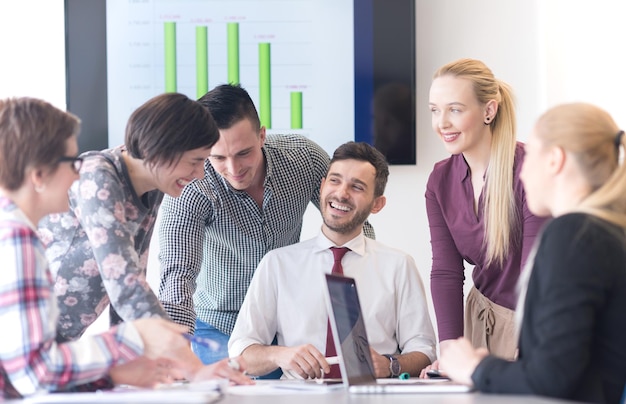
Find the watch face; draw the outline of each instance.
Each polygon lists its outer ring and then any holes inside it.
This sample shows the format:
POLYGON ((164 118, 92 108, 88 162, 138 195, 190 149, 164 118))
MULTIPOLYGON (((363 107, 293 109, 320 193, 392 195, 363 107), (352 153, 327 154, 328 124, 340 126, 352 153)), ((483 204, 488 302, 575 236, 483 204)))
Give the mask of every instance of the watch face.
POLYGON ((390 365, 391 367, 391 371, 393 376, 398 376, 400 373, 400 364, 397 358, 393 358, 390 365))

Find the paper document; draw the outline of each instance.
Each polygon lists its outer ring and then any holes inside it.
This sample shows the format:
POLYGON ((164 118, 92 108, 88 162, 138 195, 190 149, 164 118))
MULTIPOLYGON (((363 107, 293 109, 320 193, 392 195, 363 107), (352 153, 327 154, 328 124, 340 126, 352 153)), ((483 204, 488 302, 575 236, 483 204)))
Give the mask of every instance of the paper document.
POLYGON ((113 390, 106 391, 71 393, 54 393, 38 395, 27 398, 22 401, 25 403, 105 403, 125 402, 128 403, 174 403, 179 404, 181 401, 181 394, 184 394, 184 403, 210 403, 216 401, 222 396, 221 381, 208 381, 210 382, 192 383, 179 383, 171 385, 163 385, 154 389, 142 389, 130 387, 118 387, 113 390))

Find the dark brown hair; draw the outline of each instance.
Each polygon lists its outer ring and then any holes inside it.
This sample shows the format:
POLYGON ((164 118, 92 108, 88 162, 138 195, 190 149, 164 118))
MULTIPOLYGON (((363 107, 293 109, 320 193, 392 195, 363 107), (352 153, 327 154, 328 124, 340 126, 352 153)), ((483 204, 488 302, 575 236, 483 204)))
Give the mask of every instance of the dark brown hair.
POLYGON ((207 108, 195 101, 180 93, 165 93, 154 97, 143 104, 131 114, 126 127, 125 144, 132 157, 143 160, 149 166, 162 165, 168 165, 178 162, 184 152, 205 147, 212 147, 220 137, 216 124, 207 108))
POLYGON ((237 84, 224 84, 216 87, 207 93, 198 100, 201 104, 208 108, 215 120, 219 129, 227 129, 247 118, 252 124, 254 129, 260 131, 260 120, 256 109, 252 100, 246 90, 237 84))
POLYGON ((382 196, 384 192, 388 178, 389 173, 388 164, 383 154, 377 149, 365 142, 356 142, 350 141, 338 147, 335 151, 331 160, 330 165, 337 161, 352 159, 360 161, 364 161, 368 162, 374 166, 376 172, 375 179, 374 197, 382 196))

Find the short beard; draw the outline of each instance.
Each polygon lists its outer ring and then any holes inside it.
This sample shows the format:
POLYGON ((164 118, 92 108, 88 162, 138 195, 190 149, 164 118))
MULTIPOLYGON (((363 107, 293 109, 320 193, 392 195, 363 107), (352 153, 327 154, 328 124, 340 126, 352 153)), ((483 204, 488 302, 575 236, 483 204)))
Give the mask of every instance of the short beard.
MULTIPOLYGON (((348 234, 352 232, 356 229, 361 228, 368 217, 372 206, 370 206, 368 208, 357 212, 356 216, 353 219, 346 223, 341 225, 334 225, 328 220, 323 216, 323 221, 326 227, 335 232, 341 234, 348 234)), ((326 205, 326 211, 330 208, 326 205)))

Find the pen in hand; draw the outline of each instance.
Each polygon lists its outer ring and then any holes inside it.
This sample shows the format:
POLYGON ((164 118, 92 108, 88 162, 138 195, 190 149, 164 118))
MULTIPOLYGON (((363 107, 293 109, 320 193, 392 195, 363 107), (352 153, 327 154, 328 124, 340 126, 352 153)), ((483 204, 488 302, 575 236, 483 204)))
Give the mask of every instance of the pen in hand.
MULTIPOLYGON (((208 348, 213 351, 217 351, 221 345, 217 341, 207 338, 193 335, 186 333, 181 334, 188 340, 197 344, 208 348)), ((232 369, 236 371, 241 371, 241 366, 236 359, 230 358, 228 361, 228 366, 232 369)), ((242 372, 245 374, 247 372, 242 372)))
POLYGON ((192 342, 210 349, 215 352, 215 351, 219 350, 220 346, 220 344, 216 341, 208 338, 202 337, 197 336, 186 333, 183 333, 182 336, 184 337, 191 342, 192 342))
POLYGON ((337 356, 333 356, 331 357, 327 357, 325 358, 327 363, 330 365, 335 365, 339 364, 339 357, 337 356))

